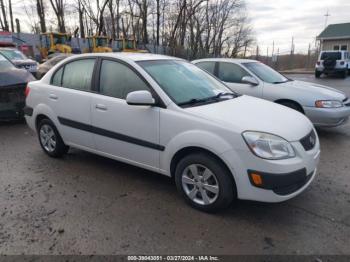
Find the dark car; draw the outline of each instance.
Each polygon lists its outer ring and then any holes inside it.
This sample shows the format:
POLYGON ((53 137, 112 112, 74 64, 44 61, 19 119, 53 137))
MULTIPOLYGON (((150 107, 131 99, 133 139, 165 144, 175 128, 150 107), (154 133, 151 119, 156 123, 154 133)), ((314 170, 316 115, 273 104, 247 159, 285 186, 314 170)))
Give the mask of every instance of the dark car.
POLYGON ((0 54, 0 120, 4 120, 19 119, 23 117, 23 109, 25 105, 25 92, 26 84, 31 81, 36 79, 28 71, 21 69, 17 68, 6 58, 0 54))
POLYGON ((30 59, 26 56, 20 51, 16 49, 12 48, 0 48, 0 53, 12 62, 16 67, 27 70, 28 71, 34 75, 36 75, 38 64, 37 62, 31 59, 30 59))
POLYGON ((52 57, 44 63, 39 65, 37 71, 36 77, 37 79, 41 79, 51 68, 64 59, 70 56, 70 54, 58 54, 52 57))

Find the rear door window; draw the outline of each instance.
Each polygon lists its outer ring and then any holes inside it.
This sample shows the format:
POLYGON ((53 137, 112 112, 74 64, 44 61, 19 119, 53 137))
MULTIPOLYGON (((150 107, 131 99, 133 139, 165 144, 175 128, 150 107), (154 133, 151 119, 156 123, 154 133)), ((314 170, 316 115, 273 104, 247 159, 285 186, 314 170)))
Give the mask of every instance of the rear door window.
POLYGON ((55 86, 62 86, 62 79, 63 67, 61 67, 54 75, 52 79, 52 80, 51 84, 55 86))
POLYGON ((95 59, 80 59, 82 60, 77 60, 69 63, 64 66, 63 76, 62 81, 62 86, 68 88, 80 90, 85 91, 90 91, 91 89, 91 83, 93 72, 95 61, 95 59))
POLYGON ((199 67, 204 70, 205 70, 210 73, 214 75, 216 62, 206 61, 208 62, 200 62, 196 64, 199 67))

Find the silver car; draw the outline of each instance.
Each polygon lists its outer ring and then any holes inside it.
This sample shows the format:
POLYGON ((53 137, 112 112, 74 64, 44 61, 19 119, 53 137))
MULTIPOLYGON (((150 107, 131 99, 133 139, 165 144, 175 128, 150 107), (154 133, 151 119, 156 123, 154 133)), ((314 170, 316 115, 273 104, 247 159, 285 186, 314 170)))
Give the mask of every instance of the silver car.
POLYGON ((332 88, 312 83, 289 79, 276 71, 260 62, 254 60, 217 58, 215 59, 206 59, 196 60, 191 62, 214 75, 224 82, 233 91, 238 93, 266 99, 294 109, 306 115, 313 123, 316 126, 332 127, 344 124, 349 119, 350 113, 350 99, 342 92, 332 88))

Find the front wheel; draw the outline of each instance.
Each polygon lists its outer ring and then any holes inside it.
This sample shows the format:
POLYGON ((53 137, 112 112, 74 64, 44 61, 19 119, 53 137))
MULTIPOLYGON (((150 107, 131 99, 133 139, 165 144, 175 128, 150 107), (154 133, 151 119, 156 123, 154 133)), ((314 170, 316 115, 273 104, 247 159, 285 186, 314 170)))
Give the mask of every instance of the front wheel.
POLYGON ((217 159, 207 154, 201 153, 192 154, 185 157, 179 162, 176 168, 175 177, 176 186, 187 202, 192 206, 200 210, 207 212, 214 212, 228 207, 236 197, 236 187, 231 172, 217 159))
POLYGON ((302 110, 301 106, 300 106, 296 103, 289 101, 285 101, 278 103, 284 106, 288 107, 297 111, 303 114, 304 114, 303 110, 302 110))
POLYGON ((38 126, 38 135, 40 144, 45 153, 49 155, 50 157, 54 157, 56 158, 61 157, 66 153, 68 152, 69 148, 69 147, 65 145, 57 129, 51 120, 47 119, 42 119, 44 120, 41 120, 38 126))

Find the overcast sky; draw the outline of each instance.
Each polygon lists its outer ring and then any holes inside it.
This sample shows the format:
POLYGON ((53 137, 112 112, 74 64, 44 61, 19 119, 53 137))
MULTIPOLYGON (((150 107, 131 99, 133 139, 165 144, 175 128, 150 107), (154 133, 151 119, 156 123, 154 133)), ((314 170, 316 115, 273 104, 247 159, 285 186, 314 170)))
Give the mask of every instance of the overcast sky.
POLYGON ((315 37, 324 29, 325 21, 325 15, 329 9, 328 24, 333 23, 339 23, 350 22, 350 0, 261 0, 246 0, 248 13, 252 21, 259 46, 262 53, 266 53, 269 45, 269 53, 271 54, 273 39, 275 42, 275 53, 279 47, 281 53, 290 51, 292 37, 294 37, 296 51, 301 51, 306 52, 308 48, 309 43, 315 44, 315 37))
MULTIPOLYGON (((260 49, 260 54, 266 54, 268 46, 271 55, 272 47, 272 42, 275 41, 275 54, 280 48, 280 53, 290 52, 291 42, 292 37, 294 36, 295 48, 297 52, 307 52, 309 42, 315 48, 315 37, 324 29, 325 23, 325 15, 328 9, 330 15, 328 19, 328 24, 333 23, 339 23, 350 22, 350 0, 245 0, 248 13, 252 23, 253 27, 260 49)), ((23 9, 23 4, 30 2, 27 0, 13 0, 15 17, 20 17, 24 30, 28 29, 25 25, 28 19, 23 9)), ((66 23, 70 25, 71 20, 66 23)))

